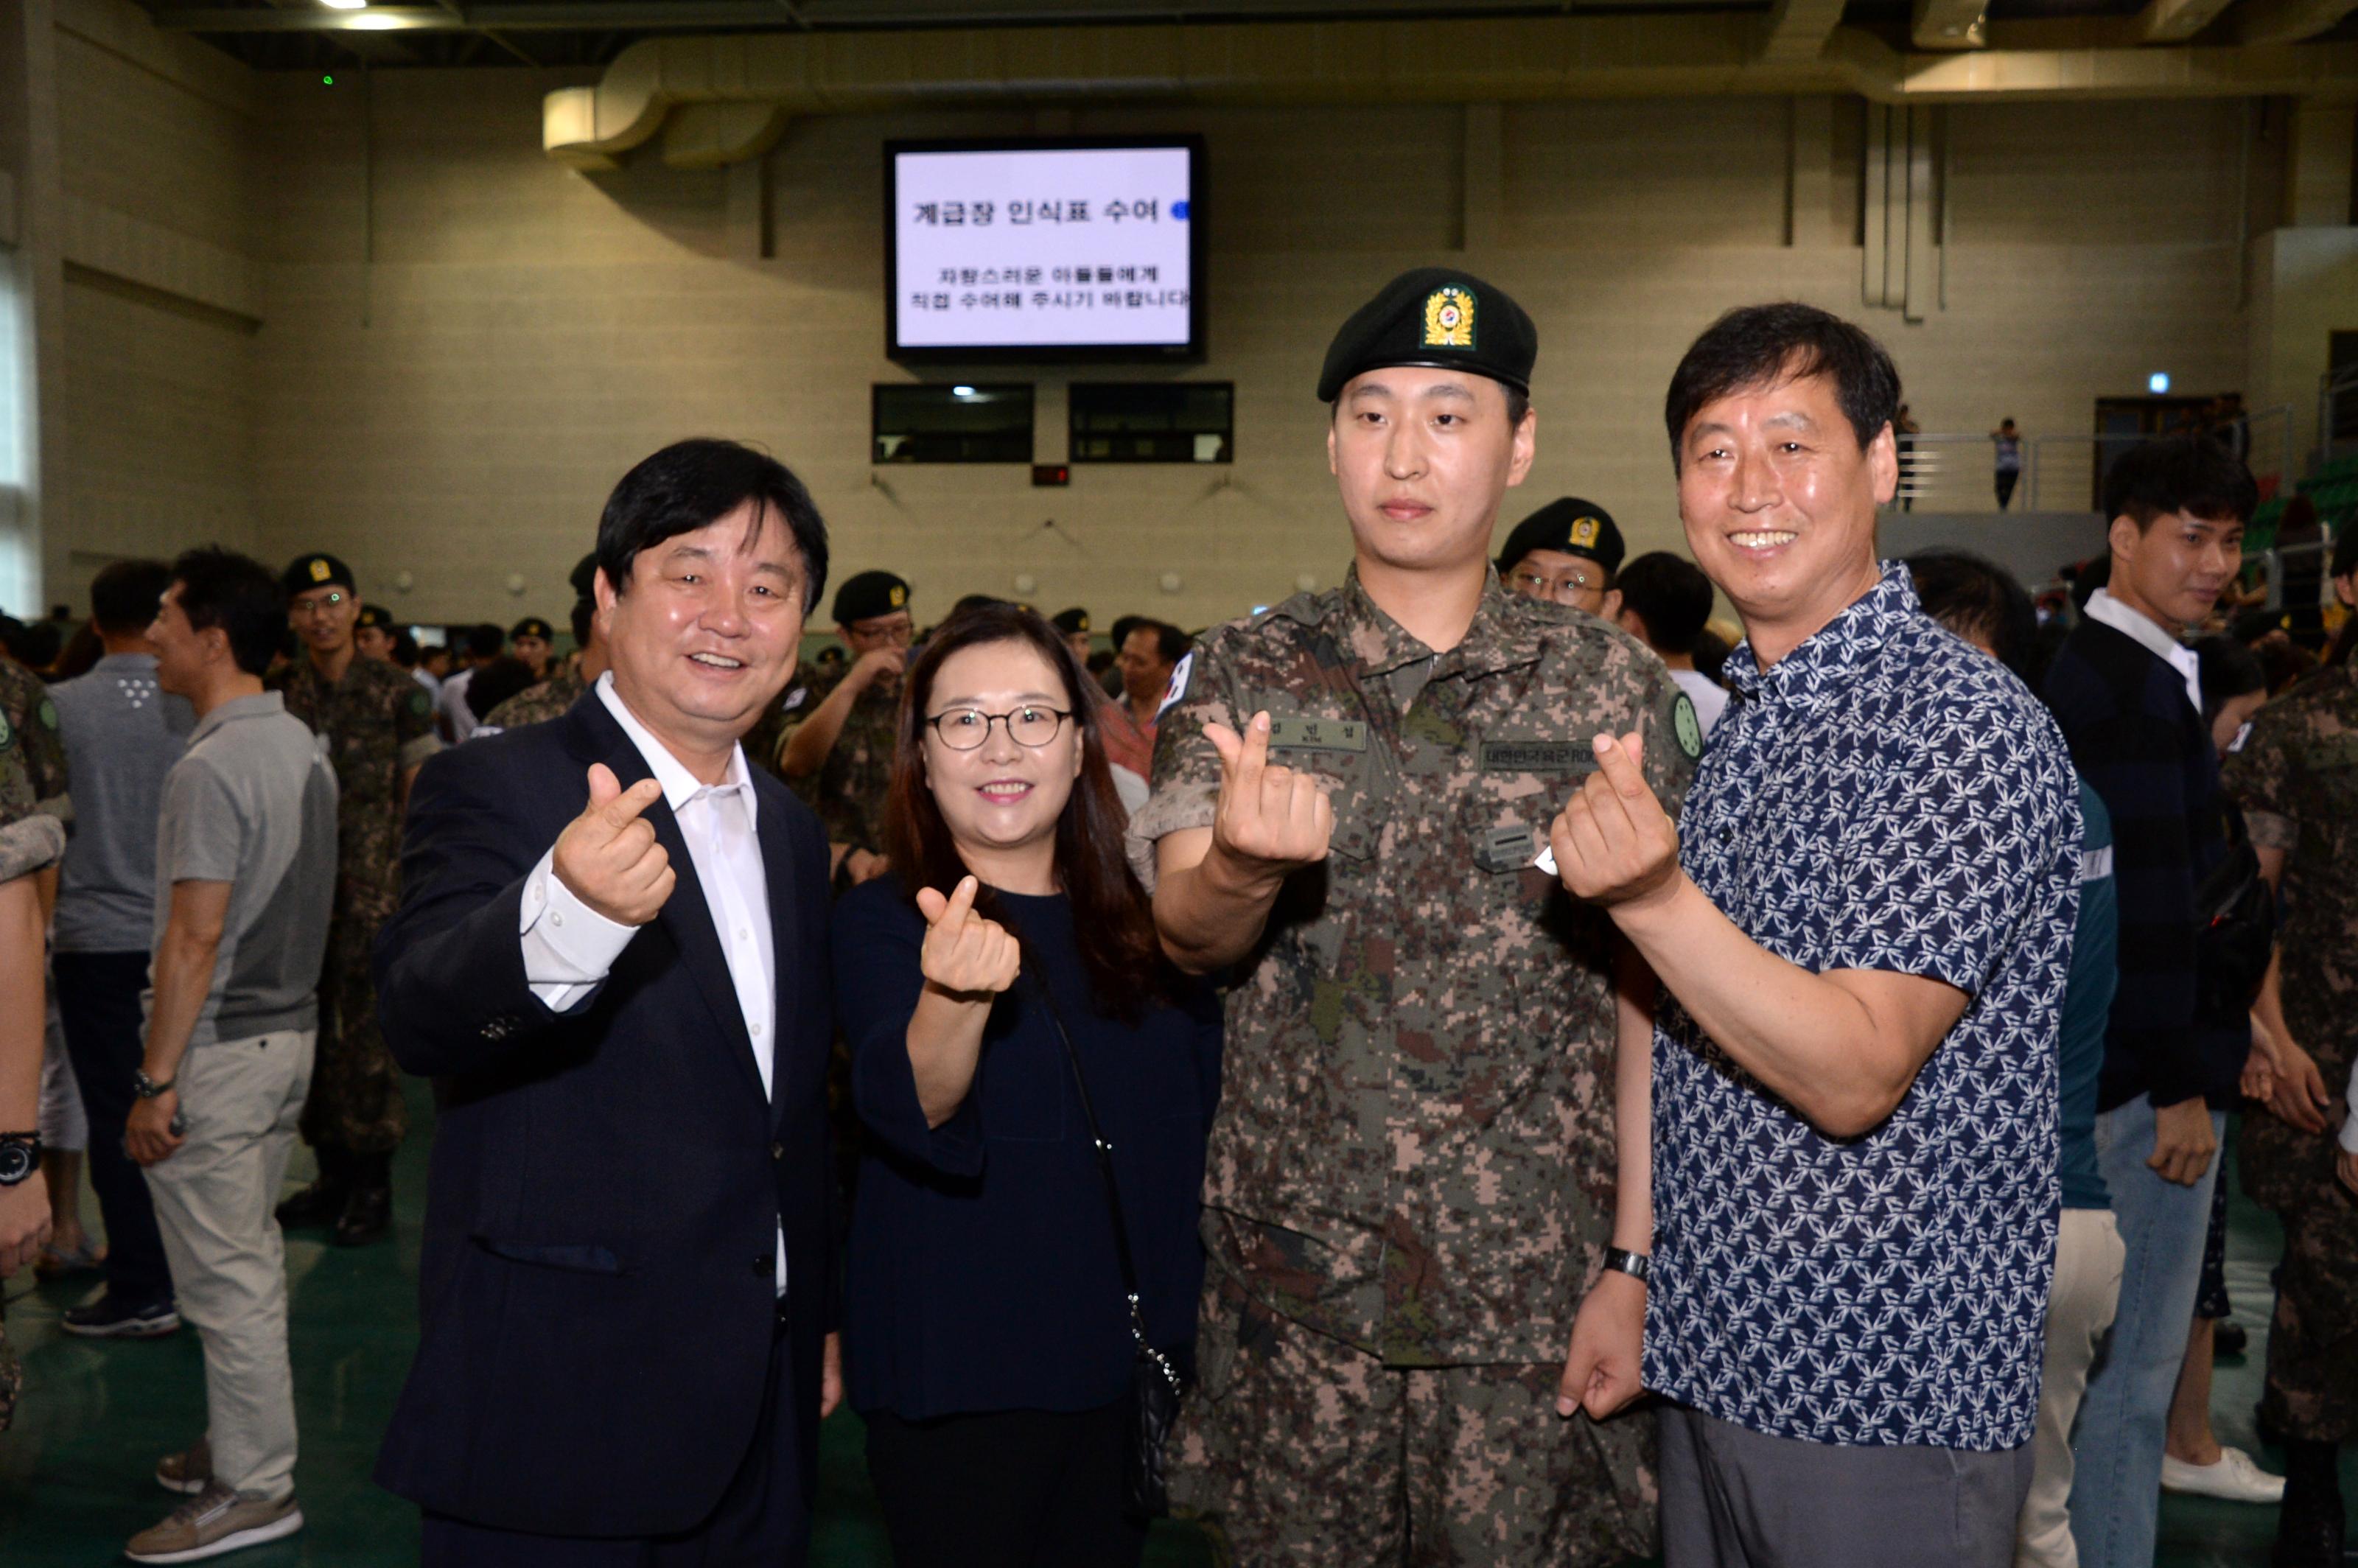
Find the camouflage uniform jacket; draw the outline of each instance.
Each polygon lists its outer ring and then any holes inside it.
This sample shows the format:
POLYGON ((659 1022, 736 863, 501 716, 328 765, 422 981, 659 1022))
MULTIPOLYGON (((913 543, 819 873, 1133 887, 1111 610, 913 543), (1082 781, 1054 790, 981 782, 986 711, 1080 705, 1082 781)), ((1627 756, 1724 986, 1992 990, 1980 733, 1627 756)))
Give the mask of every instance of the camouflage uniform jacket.
POLYGON ((36 674, 5 656, 0 656, 0 717, 16 735, 15 745, 38 811, 70 823, 71 818, 67 764, 58 715, 44 683, 36 674))
POLYGON ((590 683, 582 679, 576 665, 568 662, 546 679, 518 693, 492 708, 475 733, 481 734, 546 721, 566 714, 590 688, 590 683))
MULTIPOLYGON (((882 822, 897 741, 901 685, 879 680, 860 693, 825 762, 814 774, 786 781, 820 817, 829 841, 881 854, 883 849, 882 822)), ((772 734, 767 723, 758 729, 769 744, 765 758, 774 769, 782 747, 846 676, 825 676, 806 665, 780 700, 784 719, 772 734)))
POLYGON ((284 694, 287 710, 327 739, 339 785, 339 867, 336 911, 374 924, 389 917, 397 901, 397 863, 401 835, 401 776, 440 748, 429 695, 409 674, 384 661, 354 657, 341 681, 330 685, 308 656, 300 656, 269 678, 268 687, 284 694))
MULTIPOLYGON (((0 882, 9 881, 53 864, 61 855, 66 841, 62 822, 43 807, 38 795, 27 726, 16 716, 14 702, 0 701, 0 882)), ((16 668, 0 658, 0 671, 16 668)))
MULTIPOLYGON (((2358 667, 2347 665, 2320 674, 2260 710, 2242 748, 2224 759, 2223 785, 2242 804, 2255 845, 2285 850, 2280 984, 2284 1018, 2295 1040, 2314 1057, 2336 1109, 2343 1099, 2358 1047, 2358 667)), ((2246 1115, 2242 1134, 2246 1188, 2255 1200, 2278 1210, 2339 1200, 2332 1168, 2335 1139, 2300 1132, 2269 1114, 2246 1115)))
POLYGON ((1258 949, 1228 977, 1224 1095, 1210 1135, 1204 1229, 1213 1263, 1271 1309, 1403 1366, 1562 1360, 1575 1308, 1610 1239, 1615 1188, 1613 938, 1607 920, 1531 865, 1553 817, 1594 763, 1593 735, 1641 731, 1649 782, 1674 814, 1690 781, 1701 734, 1667 668, 1637 642, 1585 613, 1505 594, 1493 573, 1466 639, 1436 655, 1374 606, 1353 574, 1339 590, 1305 596, 1206 633, 1181 669, 1158 736, 1153 795, 1130 824, 1130 854, 1151 887, 1154 841, 1214 821, 1220 770, 1205 722, 1241 729, 1261 708, 1272 715, 1271 759, 1332 779, 1336 820, 1327 861, 1288 881, 1258 949))

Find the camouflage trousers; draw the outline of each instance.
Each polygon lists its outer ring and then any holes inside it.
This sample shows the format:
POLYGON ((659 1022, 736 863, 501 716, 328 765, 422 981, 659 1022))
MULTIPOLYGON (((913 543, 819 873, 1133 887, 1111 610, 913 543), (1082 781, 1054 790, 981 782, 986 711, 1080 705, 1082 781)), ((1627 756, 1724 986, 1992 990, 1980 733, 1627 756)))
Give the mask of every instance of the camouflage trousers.
POLYGON ((0 1433, 9 1430, 22 1385, 22 1365, 8 1342, 5 1323, 5 1307, 0 1307, 0 1433))
POLYGON ((381 1033, 369 956, 378 929, 388 913, 369 912, 366 915, 339 914, 330 925, 319 989, 320 1015, 314 1074, 301 1119, 302 1139, 315 1148, 330 1147, 360 1154, 389 1154, 398 1149, 408 1128, 400 1072, 381 1033))
POLYGON ((2316 1195, 2318 1202, 2279 1211, 2286 1238, 2268 1346, 2262 1419, 2294 1439, 2339 1444, 2358 1440, 2358 1204, 2344 1188, 2316 1195))
POLYGON ((1552 1405, 1562 1366, 1514 1364, 1403 1368, 1271 1313, 1215 1271, 1205 1291, 1196 1343, 1201 1381, 1187 1400, 1170 1450, 1174 1509, 1204 1524, 1226 1564, 1441 1565, 1616 1565, 1657 1551, 1654 1416, 1644 1410, 1602 1423, 1557 1417, 1552 1405))

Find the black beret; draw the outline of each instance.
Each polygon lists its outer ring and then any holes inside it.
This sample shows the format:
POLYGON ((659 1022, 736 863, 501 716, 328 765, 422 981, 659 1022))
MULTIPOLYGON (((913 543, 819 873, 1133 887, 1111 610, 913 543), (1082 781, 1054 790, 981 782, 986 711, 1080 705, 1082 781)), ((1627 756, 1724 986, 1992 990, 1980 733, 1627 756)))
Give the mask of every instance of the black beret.
POLYGON ((1091 632, 1090 619, 1086 609, 1076 607, 1063 611, 1053 618, 1052 624, 1061 633, 1067 635, 1091 632))
POLYGON ((1316 394, 1322 402, 1333 402, 1351 378, 1375 368, 1411 365, 1464 371, 1487 376, 1526 395, 1537 351, 1536 330, 1528 314, 1509 296, 1469 274, 1449 268, 1422 268, 1401 274, 1347 320, 1328 348, 1316 394))
POLYGON ((833 602, 834 620, 844 626, 908 609, 911 589, 905 580, 888 571, 871 570, 853 575, 839 586, 833 602))
POLYGON ((519 620, 511 629, 509 634, 510 638, 535 637, 545 641, 553 641, 553 630, 549 622, 535 616, 527 616, 519 620))
POLYGON ((337 584, 357 594, 357 585, 350 568, 338 557, 323 553, 313 553, 298 557, 282 574, 281 588, 290 597, 325 586, 337 584))
POLYGON ((364 603, 362 607, 356 622, 356 628, 374 628, 390 630, 394 623, 390 611, 381 606, 364 603))
POLYGON ((1590 501, 1568 496, 1551 503, 1520 523, 1510 534, 1498 559, 1498 570, 1505 572, 1532 550, 1546 550, 1590 557, 1602 565, 1609 575, 1618 571, 1626 552, 1624 538, 1608 512, 1590 501))
POLYGON ((569 583, 579 600, 594 600, 594 582, 598 568, 597 555, 594 549, 579 561, 569 576, 569 583))

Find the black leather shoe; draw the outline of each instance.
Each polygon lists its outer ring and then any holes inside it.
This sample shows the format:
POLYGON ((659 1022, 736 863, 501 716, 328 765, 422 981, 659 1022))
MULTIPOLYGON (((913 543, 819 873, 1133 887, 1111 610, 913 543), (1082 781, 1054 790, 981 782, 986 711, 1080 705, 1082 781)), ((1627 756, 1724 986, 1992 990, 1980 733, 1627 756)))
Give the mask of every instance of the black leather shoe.
POLYGON ((2346 1525, 2344 1504, 2339 1485, 2338 1445, 2316 1442, 2296 1441, 2286 1444, 2287 1486, 2279 1514, 2279 1528, 2270 1559, 2271 1568, 2344 1568, 2346 1525))
POLYGON ((332 1182, 323 1173, 320 1178, 278 1205, 275 1212, 280 1227, 290 1229, 323 1227, 335 1225, 347 1206, 348 1189, 341 1182, 332 1182))
POLYGON ((392 1219, 392 1195, 388 1186, 355 1187, 349 1195, 335 1224, 334 1242, 341 1247, 361 1246, 380 1240, 390 1233, 392 1219))
POLYGON ((2248 1332, 2243 1325, 2232 1319, 2221 1319, 2214 1324, 2213 1357, 2238 1357, 2244 1354, 2248 1346, 2248 1332))

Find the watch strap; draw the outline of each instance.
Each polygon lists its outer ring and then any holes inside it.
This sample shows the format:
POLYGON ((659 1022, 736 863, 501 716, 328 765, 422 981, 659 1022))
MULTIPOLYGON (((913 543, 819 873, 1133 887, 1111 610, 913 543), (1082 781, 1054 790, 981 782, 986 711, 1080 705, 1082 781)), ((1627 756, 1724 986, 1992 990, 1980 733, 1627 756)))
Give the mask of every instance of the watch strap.
POLYGON ((1648 1281, 1650 1270, 1650 1255, 1613 1247, 1605 1249, 1604 1267, 1606 1271, 1623 1272, 1641 1281, 1648 1281))
POLYGON ((134 1087, 135 1097, 140 1099, 153 1099, 172 1089, 177 1082, 177 1077, 158 1082, 151 1078, 143 1068, 135 1069, 134 1087))

